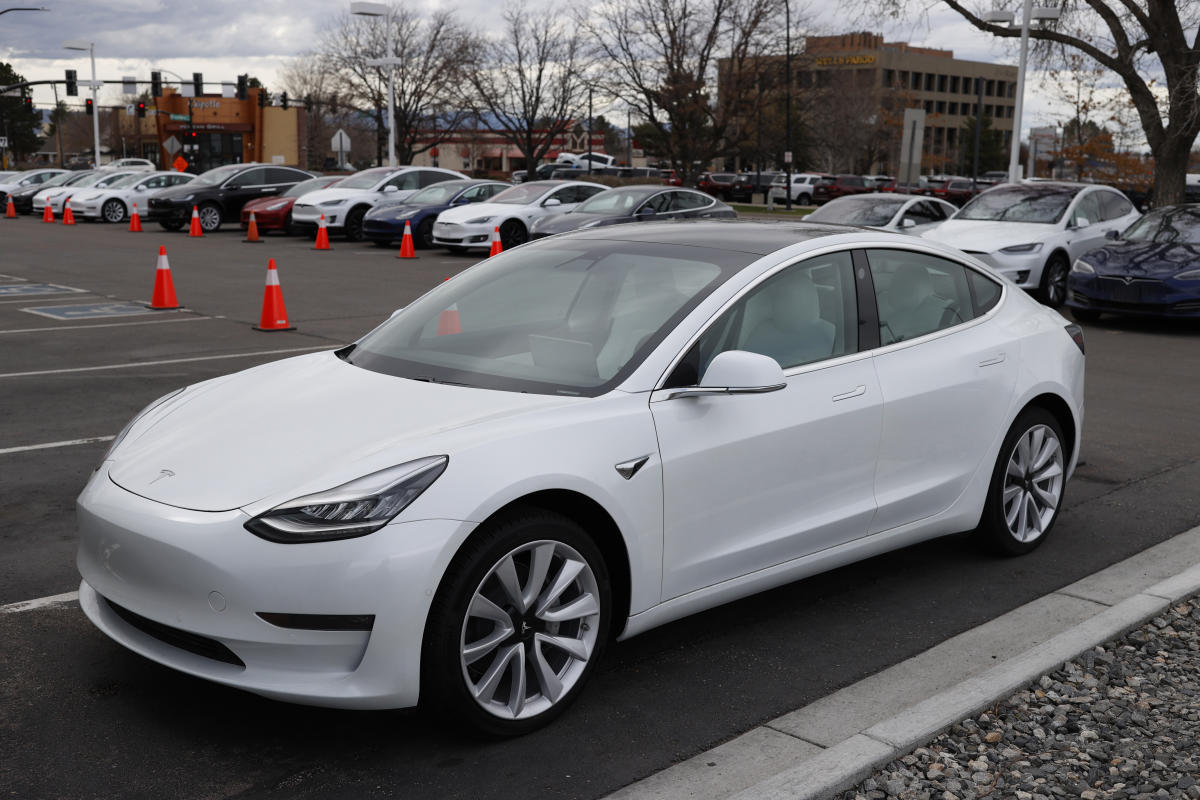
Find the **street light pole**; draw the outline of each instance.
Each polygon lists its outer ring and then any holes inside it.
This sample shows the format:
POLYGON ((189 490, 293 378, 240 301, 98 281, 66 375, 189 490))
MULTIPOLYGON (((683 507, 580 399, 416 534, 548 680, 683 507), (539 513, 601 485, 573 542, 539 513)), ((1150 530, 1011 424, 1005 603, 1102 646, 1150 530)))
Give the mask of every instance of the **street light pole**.
POLYGON ((388 132, 388 167, 396 167, 394 119, 394 68, 399 59, 393 58, 393 27, 389 16, 390 12, 388 5, 376 2, 351 2, 350 7, 352 15, 384 18, 386 27, 386 53, 384 58, 367 60, 368 66, 388 66, 388 115, 386 120, 388 132))
POLYGON ((1017 182, 1019 178, 1019 153, 1023 106, 1023 100, 1028 51, 1029 28, 1032 12, 1032 0, 1024 0, 1021 24, 1021 38, 1012 137, 1012 142, 1009 165, 1009 181, 1013 183, 1017 182))
POLYGON ((785 207, 789 212, 792 207, 792 157, 791 112, 792 87, 791 70, 790 30, 790 0, 785 0, 785 81, 786 85, 785 100, 785 169, 786 175, 785 198, 785 207))
POLYGON ((84 51, 88 51, 90 55, 91 67, 91 86, 93 105, 94 162, 95 167, 100 167, 99 107, 98 102, 98 89, 100 85, 96 78, 96 71, 94 51, 94 43, 72 40, 63 44, 64 49, 84 51))

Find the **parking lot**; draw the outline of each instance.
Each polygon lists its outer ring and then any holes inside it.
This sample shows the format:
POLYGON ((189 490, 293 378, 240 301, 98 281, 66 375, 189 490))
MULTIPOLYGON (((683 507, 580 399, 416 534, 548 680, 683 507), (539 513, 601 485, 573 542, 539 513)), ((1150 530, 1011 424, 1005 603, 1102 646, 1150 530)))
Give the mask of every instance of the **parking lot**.
MULTIPOLYGON (((964 536, 934 541, 838 570, 683 620, 611 647, 588 691, 560 721, 525 738, 500 742, 470 740, 415 712, 334 712, 278 703, 188 677, 134 655, 95 630, 72 601, 0 614, 0 730, 5 741, 0 783, 10 797, 261 797, 596 798, 927 648, 1200 523, 1200 351, 1200 324, 1107 320, 1087 327, 1087 406, 1081 465, 1067 493, 1066 510, 1045 546, 1019 560, 997 560, 964 536)), ((349 343, 430 287, 475 263, 476 258, 421 250, 417 260, 397 260, 396 251, 334 240, 332 251, 314 251, 310 239, 270 236, 264 244, 246 244, 235 227, 196 240, 149 225, 141 235, 107 225, 52 226, 24 218, 0 221, 0 514, 0 606, 58 595, 75 590, 73 502, 113 436, 146 403, 176 387, 279 358, 349 343), (256 332, 268 257, 276 260, 293 332, 256 332), (166 246, 182 311, 147 312, 159 244, 166 246)))

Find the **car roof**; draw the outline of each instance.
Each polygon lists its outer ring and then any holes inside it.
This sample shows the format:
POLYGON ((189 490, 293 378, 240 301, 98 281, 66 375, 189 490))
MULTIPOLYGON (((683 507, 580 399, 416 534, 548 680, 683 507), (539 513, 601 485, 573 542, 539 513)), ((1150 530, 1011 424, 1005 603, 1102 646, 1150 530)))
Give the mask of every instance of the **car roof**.
POLYGON ((710 249, 765 255, 797 243, 822 237, 844 234, 862 230, 852 226, 786 221, 712 220, 658 222, 648 222, 632 226, 607 227, 586 229, 564 235, 572 238, 605 239, 700 247, 710 249))

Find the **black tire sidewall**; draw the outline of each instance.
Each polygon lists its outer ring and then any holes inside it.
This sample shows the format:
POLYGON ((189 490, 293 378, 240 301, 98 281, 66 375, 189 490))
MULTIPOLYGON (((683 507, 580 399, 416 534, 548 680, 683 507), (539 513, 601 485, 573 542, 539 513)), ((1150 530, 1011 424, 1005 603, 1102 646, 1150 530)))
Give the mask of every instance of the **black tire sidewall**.
POLYGON ((583 528, 565 516, 540 509, 525 509, 485 524, 486 528, 466 543, 447 569, 430 608, 422 649, 421 704, 426 711, 448 714, 477 732, 493 736, 518 736, 544 726, 565 711, 584 688, 600 658, 611 626, 612 594, 607 567, 596 544, 583 528), (523 544, 541 540, 559 541, 575 549, 588 563, 596 579, 601 609, 596 645, 586 669, 574 686, 550 709, 535 717, 519 720, 505 720, 488 713, 478 705, 467 689, 460 667, 460 643, 462 626, 468 603, 486 574, 505 555, 523 544))
POLYGON ((1042 303, 1053 308, 1060 308, 1066 300, 1066 283, 1070 267, 1065 257, 1061 254, 1055 254, 1047 261, 1043 272, 1040 299, 1042 303), (1055 269, 1060 269, 1063 274, 1063 295, 1055 303, 1051 296, 1051 288, 1055 269))
POLYGON ((344 220, 343 229, 343 234, 347 240, 357 242, 363 240, 363 219, 366 213, 366 209, 360 207, 351 209, 347 214, 344 220))
POLYGON ((507 250, 525 243, 529 241, 528 236, 528 232, 520 221, 510 220, 503 223, 500 227, 500 238, 503 249, 507 250), (518 242, 514 242, 510 234, 506 242, 505 230, 506 228, 511 232, 521 231, 524 240, 518 242))
POLYGON ((1002 555, 1011 556, 1022 555, 1035 549, 1043 543, 1053 531, 1064 505, 1067 484, 1065 472, 1070 460, 1070 455, 1066 450, 1066 439, 1059 420, 1045 408, 1031 407, 1022 411, 1008 431, 1001 446, 988 488, 986 501, 979 528, 982 539, 995 551, 1002 555), (1010 533, 1005 519, 1003 507, 1003 485, 1008 462, 1019 439, 1036 425, 1045 425, 1053 430, 1063 451, 1064 465, 1064 482, 1055 513, 1045 531, 1031 542, 1020 542, 1010 533))
POLYGON ((417 249, 428 249, 434 247, 432 236, 433 225, 434 223, 433 217, 428 217, 418 225, 414 238, 414 243, 417 249))
POLYGON ((124 222, 127 216, 127 212, 123 203, 119 200, 111 199, 104 203, 101 209, 100 219, 104 222, 111 222, 115 224, 119 224, 124 222), (120 219, 110 220, 106 209, 115 204, 121 208, 123 213, 120 219))

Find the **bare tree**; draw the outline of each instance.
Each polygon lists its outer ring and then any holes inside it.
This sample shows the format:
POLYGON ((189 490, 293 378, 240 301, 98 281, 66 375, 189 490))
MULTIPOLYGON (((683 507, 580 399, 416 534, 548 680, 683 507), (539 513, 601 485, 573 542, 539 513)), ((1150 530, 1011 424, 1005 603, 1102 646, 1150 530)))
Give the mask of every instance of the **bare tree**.
POLYGON ((569 130, 580 112, 586 93, 582 72, 580 37, 574 28, 552 13, 532 13, 523 0, 505 6, 502 16, 502 32, 499 38, 479 40, 474 48, 478 56, 466 74, 464 103, 473 109, 478 125, 501 136, 521 152, 530 171, 544 158, 557 139, 569 130))
POLYGON ((655 144, 688 182, 713 158, 732 152, 752 128, 741 123, 757 117, 757 109, 750 104, 757 98, 779 99, 777 94, 758 91, 768 78, 764 70, 780 71, 782 59, 764 60, 759 57, 782 48, 776 27, 783 17, 781 0, 605 0, 580 14, 579 24, 594 44, 599 61, 606 67, 597 73, 597 81, 611 94, 630 104, 637 115, 656 131, 655 144))
MULTIPOLYGON (((1155 160, 1155 193, 1158 203, 1182 202, 1190 149, 1200 133, 1200 94, 1196 91, 1200 61, 1200 3, 1171 0, 1061 0, 1061 20, 1051 26, 1031 28, 1030 37, 1038 43, 1050 43, 1082 53, 1117 76, 1123 84, 1137 112, 1146 141, 1155 160), (1165 85, 1165 93, 1155 88, 1159 82, 1165 85)), ((990 0, 939 0, 938 4, 953 10, 977 28, 999 37, 1013 39, 1020 36, 1019 29, 984 22, 982 14, 993 6, 990 0)), ((861 9, 894 17, 931 6, 928 0, 858 0, 861 9)), ((1043 45, 1038 53, 1043 64, 1051 63, 1057 52, 1043 45)))

